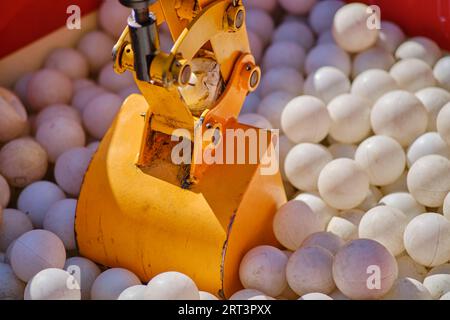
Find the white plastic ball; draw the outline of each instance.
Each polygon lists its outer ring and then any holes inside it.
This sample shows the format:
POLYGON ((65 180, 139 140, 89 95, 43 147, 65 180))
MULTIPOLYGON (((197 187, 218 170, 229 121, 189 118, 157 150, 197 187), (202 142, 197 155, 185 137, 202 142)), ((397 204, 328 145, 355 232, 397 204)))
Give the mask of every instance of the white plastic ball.
POLYGON ((114 94, 106 93, 96 97, 89 102, 83 111, 83 121, 84 125, 91 136, 95 138, 100 139, 104 136, 112 123, 122 104, 122 99, 118 96, 114 94))
POLYGON ((36 133, 36 140, 43 146, 47 153, 50 162, 54 163, 61 154, 70 149, 77 147, 84 147, 86 139, 85 133, 81 125, 77 122, 71 119, 65 118, 55 118, 45 122, 40 125, 36 133))
POLYGON ((251 8, 257 8, 262 9, 269 12, 273 11, 277 5, 277 0, 245 0, 244 3, 246 7, 251 8))
POLYGON ((18 209, 28 215, 33 224, 37 228, 41 228, 43 224, 44 218, 47 211, 54 203, 65 198, 64 192, 54 183, 47 181, 38 181, 27 186, 21 193, 18 199, 18 209))
POLYGON ((11 253, 11 265, 17 277, 23 281, 27 282, 40 271, 49 268, 63 268, 66 257, 66 254, 64 246, 61 240, 54 234, 45 230, 40 230, 36 229, 25 233, 15 240, 11 253))
POLYGON ((450 56, 445 56, 439 60, 435 65, 433 70, 433 74, 439 85, 443 88, 447 90, 450 90, 450 56))
POLYGON ((276 300, 275 298, 265 295, 258 295, 260 296, 255 296, 248 299, 248 300, 252 301, 253 300, 276 300))
POLYGON ((81 295, 79 285, 75 278, 71 275, 67 271, 55 268, 48 268, 37 273, 28 283, 25 289, 24 300, 81 300, 81 295))
POLYGON ((345 4, 343 1, 335 0, 324 0, 326 1, 321 1, 316 4, 311 11, 308 18, 309 23, 315 32, 319 34, 327 30, 331 29, 335 13, 345 4))
POLYGON ((28 216, 24 213, 18 210, 14 209, 3 209, 3 218, 0 224, 0 251, 6 251, 12 242, 23 234, 33 229, 33 226, 28 216))
POLYGON ((69 103, 72 97, 73 91, 72 83, 69 77, 68 77, 63 73, 59 71, 51 69, 43 69, 33 74, 29 82, 27 89, 27 99, 35 111, 41 110, 50 105, 59 103, 64 104, 69 103))
POLYGON ((438 59, 440 59, 442 54, 440 49, 438 45, 432 40, 426 37, 419 36, 411 38, 401 44, 396 50, 395 55, 397 59, 403 59, 416 58, 421 60, 427 63, 431 67, 433 67, 438 59))
POLYGON ((303 95, 293 99, 287 103, 281 115, 281 125, 283 132, 287 135, 289 139, 295 143, 309 142, 314 143, 318 143, 326 137, 330 128, 330 116, 324 103, 318 98, 311 96, 303 95))
POLYGON ((425 286, 420 282, 415 279, 409 278, 398 278, 391 289, 383 298, 383 300, 432 300, 431 294, 425 286))
POLYGON ((334 216, 338 215, 338 210, 335 209, 327 205, 318 195, 311 193, 301 193, 295 197, 295 200, 300 200, 307 204, 314 213, 318 215, 322 223, 323 228, 324 230, 328 223, 334 216))
POLYGON ((314 42, 314 35, 308 25, 302 22, 297 20, 287 21, 280 24, 274 32, 272 39, 273 42, 283 41, 287 41, 294 42, 302 46, 305 50, 309 50, 313 46, 314 42))
POLYGON ((23 74, 16 82, 14 86, 14 91, 15 93, 20 99, 25 106, 29 107, 29 103, 27 99, 27 90, 29 82, 29 81, 33 75, 34 72, 30 72, 23 74))
POLYGON ((340 70, 334 67, 323 67, 310 74, 309 74, 304 84, 304 94, 314 96, 320 99, 325 103, 329 103, 332 99, 341 94, 348 93, 351 87, 350 82, 346 75, 340 70))
POLYGON ((200 300, 219 300, 216 296, 208 292, 203 291, 199 291, 200 300))
POLYGON ((143 300, 144 298, 144 294, 147 289, 148 288, 144 285, 134 285, 124 290, 119 296, 117 300, 143 300))
POLYGON ((110 91, 117 92, 134 84, 133 76, 130 72, 126 72, 122 74, 118 74, 114 71, 112 62, 105 65, 101 70, 98 77, 98 81, 99 85, 106 89, 110 91))
POLYGON ((344 240, 332 233, 328 232, 319 232, 312 234, 303 241, 302 246, 303 248, 308 247, 318 246, 326 249, 333 254, 333 255, 337 253, 340 248, 345 244, 344 240))
POLYGON ((141 93, 138 87, 134 84, 131 85, 126 87, 118 91, 118 95, 124 100, 128 98, 130 95, 135 94, 141 94, 141 93))
POLYGON ((294 143, 289 140, 287 136, 283 135, 282 134, 279 138, 278 142, 279 148, 279 170, 281 174, 283 181, 288 181, 288 179, 285 172, 285 160, 289 152, 295 145, 294 143))
POLYGON ((300 95, 303 91, 304 80, 301 74, 296 70, 292 68, 281 67, 272 69, 265 73, 262 77, 260 87, 261 92, 261 96, 264 97, 275 91, 285 91, 294 95, 300 95))
POLYGON ((416 139, 409 147, 407 153, 407 163, 410 168, 418 159, 419 159, 425 156, 434 154, 436 155, 440 155, 450 160, 450 148, 437 132, 427 132, 416 139))
POLYGON ((4 259, 4 263, 9 263, 10 265, 11 261, 11 253, 14 246, 16 240, 13 240, 8 247, 5 253, 4 259))
POLYGON ((450 221, 440 214, 432 213, 424 213, 411 220, 407 226, 404 233, 404 245, 409 255, 417 262, 425 266, 436 266, 444 263, 450 260, 450 221))
POLYGON ((405 35, 399 26, 392 22, 386 21, 381 21, 381 27, 376 45, 384 48, 390 52, 394 53, 400 44, 404 41, 405 35))
POLYGON ((428 272, 426 267, 416 262, 410 257, 407 254, 397 257, 398 270, 398 278, 406 278, 404 277, 412 278, 420 282, 424 282, 423 281, 428 272))
POLYGON ((58 185, 67 193, 76 197, 79 194, 84 176, 92 157, 92 152, 86 148, 75 148, 65 152, 57 159, 54 170, 55 179, 58 185))
POLYGON ((373 69, 388 70, 392 67, 396 61, 392 54, 385 49, 381 47, 373 47, 356 55, 353 60, 352 71, 352 76, 355 77, 365 71, 373 69))
POLYGON ((436 87, 430 87, 421 90, 416 93, 416 95, 423 104, 426 109, 428 113, 429 119, 428 124, 427 131, 436 131, 437 129, 436 121, 439 113, 444 106, 446 104, 450 102, 450 93, 446 90, 436 87))
POLYGON ((360 52, 367 49, 377 42, 379 30, 375 28, 369 28, 368 22, 369 22, 372 12, 365 4, 357 3, 351 3, 353 4, 348 4, 342 7, 336 12, 333 23, 332 30, 336 42, 345 50, 349 52, 360 52))
POLYGON ((408 190, 419 203, 428 207, 440 207, 443 203, 446 196, 450 190, 450 160, 444 157, 437 155, 428 155, 419 159, 413 164, 408 173, 407 182, 408 190))
POLYGON ((236 292, 231 296, 230 296, 229 300, 248 300, 251 298, 260 296, 264 296, 264 293, 254 289, 243 289, 236 292))
POLYGON ((298 300, 332 300, 334 299, 325 294, 321 293, 309 293, 300 297, 298 300))
POLYGON ((248 300, 252 301, 253 300, 278 300, 274 298, 266 295, 257 295, 259 296, 255 296, 248 299, 248 300))
POLYGON ((246 25, 248 29, 256 33, 260 38, 264 44, 268 44, 270 42, 272 34, 274 30, 274 22, 271 16, 266 11, 259 9, 250 9, 246 11, 246 25))
POLYGON ((285 270, 288 259, 286 255, 280 250, 271 246, 258 246, 247 252, 241 261, 239 271, 239 276, 242 284, 245 288, 258 290, 270 296, 278 296, 284 291, 287 285, 285 270))
POLYGON ((254 32, 250 30, 247 30, 247 34, 250 46, 251 52, 254 57, 256 62, 260 62, 263 56, 264 50, 264 45, 262 41, 258 35, 254 32))
POLYGON ((24 296, 25 284, 21 280, 17 278, 12 269, 11 266, 5 263, 0 263, 0 300, 22 300, 24 296))
POLYGON ((193 280, 184 274, 177 272, 166 272, 155 276, 148 284, 144 296, 146 300, 199 300, 200 298, 199 292, 197 287, 193 280))
POLYGON ((273 219, 273 228, 275 236, 282 245, 288 249, 292 250, 296 250, 308 236, 316 232, 323 231, 322 222, 319 215, 311 210, 311 209, 307 204, 302 201, 296 200, 291 200, 279 208, 273 219))
POLYGON ((89 300, 91 296, 91 291, 92 285, 97 277, 101 274, 100 268, 93 262, 85 258, 81 257, 70 257, 65 262, 64 269, 68 272, 75 277, 80 286, 81 292, 81 300, 89 300))
POLYGON ((447 103, 441 110, 438 115, 436 123, 437 129, 437 130, 444 141, 446 141, 449 146, 450 144, 450 120, 449 122, 450 116, 450 103, 447 103))
POLYGON ((96 86, 91 86, 83 88, 79 90, 75 93, 73 97, 72 102, 73 107, 77 109, 80 113, 82 113, 90 101, 97 97, 98 96, 103 94, 106 93, 106 90, 100 87, 95 85, 96 86))
POLYGON ((342 301, 347 300, 351 300, 347 297, 341 292, 337 289, 335 289, 332 293, 328 294, 330 295, 328 296, 334 300, 342 301))
POLYGON ((349 56, 346 52, 336 45, 332 43, 324 43, 326 44, 321 44, 311 49, 306 57, 305 64, 305 73, 310 74, 323 67, 328 66, 334 67, 340 70, 347 76, 349 76, 352 68, 351 61, 349 56))
POLYGON ((449 192, 444 200, 443 208, 443 212, 444 216, 448 218, 450 221, 450 192, 449 192))
POLYGON ((132 11, 117 1, 111 0, 107 0, 102 3, 99 9, 98 14, 98 20, 100 25, 102 29, 109 33, 113 38, 119 38, 123 31, 127 26, 127 21, 132 11))
POLYGON ((329 222, 326 231, 336 235, 345 241, 356 239, 358 235, 358 228, 355 224, 348 220, 338 216, 334 216, 329 222))
POLYGON ((316 4, 317 0, 279 0, 280 5, 288 12, 292 14, 300 15, 307 14, 313 7, 316 4))
POLYGON ((100 141, 94 141, 90 143, 86 146, 86 150, 87 149, 93 154, 97 151, 100 146, 100 141))
POLYGON ((401 90, 396 90, 388 93, 379 98, 372 109, 371 116, 371 123, 373 131, 378 135, 386 135, 396 140, 404 147, 409 145, 419 136, 425 132, 428 124, 428 117, 427 112, 421 101, 411 93, 401 90))
POLYGON ((0 87, 0 143, 9 141, 20 136, 25 129, 27 124, 27 114, 25 108, 22 103, 17 96, 8 90, 0 87))
POLYGON ((256 113, 257 108, 259 105, 261 101, 261 99, 256 93, 252 93, 248 95, 247 96, 241 110, 241 112, 240 114, 252 113, 256 113))
POLYGON ((287 179, 299 190, 310 191, 314 191, 318 189, 318 185, 317 185, 320 172, 324 168, 326 164, 332 161, 332 157, 328 150, 324 146, 317 144, 305 143, 301 143, 292 148, 287 155, 285 161, 284 166, 287 179))
POLYGON ((342 158, 330 161, 322 170, 318 179, 318 189, 322 198, 328 205, 341 210, 354 208, 363 202, 369 189, 369 179, 367 175, 361 167, 354 160, 342 158))
POLYGON ((331 43, 335 45, 337 45, 335 40, 334 39, 333 34, 330 29, 326 31, 322 32, 319 36, 317 40, 317 45, 325 44, 327 43, 331 43))
POLYGON ((396 181, 404 171, 406 163, 406 157, 402 146, 395 140, 387 136, 378 135, 380 136, 373 136, 363 141, 356 150, 355 156, 355 160, 366 172, 372 185, 381 186, 390 184, 396 181))
POLYGON ((302 295, 310 293, 318 292, 326 294, 330 293, 336 288, 333 279, 332 274, 333 254, 325 248, 317 246, 312 246, 310 247, 302 247, 292 254, 289 259, 286 268, 286 275, 289 285, 297 294, 302 295))
POLYGON ((11 192, 8 184, 5 178, 1 175, 0 176, 0 207, 6 208, 10 200, 11 192))
POLYGON ((95 81, 92 80, 87 78, 82 78, 78 79, 73 79, 72 83, 73 83, 74 96, 79 90, 84 89, 90 87, 92 87, 96 85, 95 81))
POLYGON ((374 240, 366 239, 357 239, 346 244, 336 255, 333 264, 333 278, 339 290, 346 296, 352 299, 378 299, 385 295, 391 288, 398 275, 398 267, 395 259, 386 248, 374 240))
POLYGON ((400 210, 407 216, 408 220, 412 219, 418 215, 426 212, 426 208, 417 202, 412 195, 406 192, 395 192, 397 193, 392 193, 385 196, 379 200, 380 204, 383 204, 387 206, 396 208, 400 210))
MULTIPOLYGON (((288 284, 287 284, 285 288, 282 293, 278 296, 277 295, 277 300, 295 300, 299 298, 299 295, 292 290, 288 284)), ((293 252, 289 250, 283 250, 282 252, 285 254, 288 259, 289 259, 293 252)))
POLYGON ((431 275, 426 277, 423 282, 424 287, 426 287, 430 293, 432 298, 434 299, 438 299, 444 295, 450 292, 450 274, 434 274, 436 275, 431 275))
POLYGON ((367 137, 371 131, 370 120, 371 103, 362 97, 350 94, 342 94, 330 101, 327 108, 331 121, 330 132, 330 136, 337 141, 343 143, 356 143, 367 137))
POLYGON ((438 300, 450 300, 450 292, 449 292, 445 294, 438 300))
POLYGON ((407 216, 400 210, 396 208, 387 206, 377 206, 368 211, 362 218, 359 225, 359 237, 375 240, 387 248, 395 257, 404 251, 403 236, 404 231, 408 222, 407 216))
POLYGON ((270 122, 272 127, 276 129, 281 129, 281 119, 282 113, 288 103, 295 97, 293 94, 281 91, 275 91, 264 97, 261 101, 257 109, 257 113, 261 115, 265 118, 270 122))
POLYGON ((356 77, 352 83, 351 89, 351 93, 355 95, 363 97, 371 101, 371 104, 375 103, 379 98, 390 91, 398 89, 398 85, 392 76, 387 72, 383 70, 376 69, 372 69, 363 72, 356 77))
POLYGON ((75 217, 77 201, 74 199, 64 199, 56 202, 52 204, 46 213, 44 218, 43 225, 44 229, 52 232, 60 238, 64 244, 66 250, 72 250, 76 249, 75 235, 74 231, 75 217))
POLYGON ((77 46, 77 50, 81 52, 85 56, 88 61, 90 68, 91 73, 97 73, 104 65, 112 60, 112 55, 111 53, 114 46, 114 40, 109 36, 105 33, 101 31, 91 31, 83 36, 79 42, 77 46))
POLYGON ((80 124, 82 123, 80 114, 78 110, 67 105, 58 104, 47 107, 38 114, 35 121, 35 127, 38 128, 46 122, 54 120, 59 118, 63 118, 72 120, 80 124))
POLYGON ((81 53, 76 50, 72 48, 57 48, 50 53, 45 62, 44 67, 48 69, 54 69, 59 71, 63 73, 70 78, 73 79, 87 78, 89 74, 89 65, 85 57, 81 53))
POLYGON ((8 182, 12 187, 24 187, 35 181, 42 179, 47 171, 48 164, 47 161, 47 155, 44 149, 37 142, 30 138, 20 138, 11 141, 3 146, 0 150, 0 173, 8 182))
POLYGON ((427 87, 435 86, 436 81, 433 75, 433 71, 429 65, 421 60, 413 58, 401 60, 394 64, 390 70, 391 76, 395 79, 399 86, 402 90, 407 90, 411 92, 415 92, 427 87))
POLYGON ((258 128, 267 129, 272 129, 272 126, 270 122, 266 118, 259 114, 255 113, 244 113, 246 114, 241 114, 238 119, 240 124, 244 124, 258 128))
POLYGON ((91 300, 116 300, 125 289, 135 285, 139 285, 142 283, 137 276, 132 272, 122 268, 113 268, 105 271, 100 274, 95 280, 92 285, 91 290, 91 300))
POLYGON ((335 41, 331 30, 328 30, 323 32, 318 36, 317 43, 317 45, 320 45, 329 43, 337 45, 335 41))
POLYGON ((285 67, 292 68, 300 72, 304 72, 303 71, 306 55, 304 48, 298 44, 294 42, 282 41, 274 42, 274 43, 266 49, 264 56, 262 65, 265 71, 269 70, 273 68, 285 67), (278 59, 282 55, 284 59, 278 59))

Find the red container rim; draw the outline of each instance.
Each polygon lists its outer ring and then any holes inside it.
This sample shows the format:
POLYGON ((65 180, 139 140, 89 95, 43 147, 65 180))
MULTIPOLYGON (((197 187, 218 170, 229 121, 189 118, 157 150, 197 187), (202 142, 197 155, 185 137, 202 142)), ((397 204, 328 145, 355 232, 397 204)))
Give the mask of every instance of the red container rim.
POLYGON ((4 57, 29 44, 66 25, 67 20, 72 13, 67 13, 68 6, 76 5, 80 8, 81 16, 85 15, 97 9, 101 5, 101 0, 15 0, 13 1, 0 1, 0 38, 2 41, 0 48, 0 58, 4 57))

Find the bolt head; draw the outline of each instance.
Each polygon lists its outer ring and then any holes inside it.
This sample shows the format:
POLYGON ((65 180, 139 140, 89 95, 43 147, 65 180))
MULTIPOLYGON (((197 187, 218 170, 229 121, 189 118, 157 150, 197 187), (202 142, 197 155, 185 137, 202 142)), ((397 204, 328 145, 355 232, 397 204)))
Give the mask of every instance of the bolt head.
POLYGON ((244 10, 241 9, 237 12, 235 20, 235 25, 236 29, 240 29, 243 26, 245 17, 244 10))

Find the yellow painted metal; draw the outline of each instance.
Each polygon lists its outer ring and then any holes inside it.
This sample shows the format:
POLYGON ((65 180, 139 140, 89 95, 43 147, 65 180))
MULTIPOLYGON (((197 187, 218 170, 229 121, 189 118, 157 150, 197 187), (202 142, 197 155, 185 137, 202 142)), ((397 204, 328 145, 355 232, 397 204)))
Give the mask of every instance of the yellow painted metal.
MULTIPOLYGON (((206 170, 201 181, 190 189, 181 188, 180 173, 183 168, 178 168, 165 158, 151 158, 137 166, 142 140, 137 138, 144 134, 145 125, 150 119, 139 114, 148 110, 143 96, 133 95, 123 105, 115 122, 103 140, 86 174, 78 203, 75 228, 78 246, 81 254, 106 266, 127 268, 136 273, 144 281, 161 272, 175 270, 190 275, 201 289, 228 297, 239 288, 238 263, 247 250, 259 244, 275 244, 271 223, 275 210, 286 201, 279 175, 263 176, 259 174, 259 165, 213 165, 206 170)), ((160 151, 155 157, 163 157, 164 152, 160 151)))
MULTIPOLYGON (((239 164, 175 164, 171 157, 173 149, 178 143, 171 135, 175 129, 187 129, 194 149, 203 152, 207 146, 197 139, 199 129, 217 128, 223 134, 216 151, 232 142, 225 134, 225 129, 240 130, 245 134, 251 131, 267 135, 256 135, 260 153, 267 152, 266 148, 272 148, 272 133, 239 124, 236 120, 246 95, 258 85, 251 76, 260 73, 250 53, 245 26, 236 31, 230 30, 225 19, 233 5, 232 0, 204 1, 161 0, 152 6, 159 20, 163 16, 173 34, 179 34, 171 53, 160 53, 152 63, 150 74, 160 81, 149 83, 136 80, 143 95, 132 95, 125 101, 114 122, 102 141, 86 173, 78 202, 75 224, 77 244, 81 254, 101 264, 112 267, 124 267, 134 272, 144 281, 161 272, 173 270, 185 273, 195 280, 200 289, 228 297, 241 287, 238 277, 238 269, 241 258, 252 247, 262 244, 278 245, 272 231, 272 219, 275 212, 286 200, 280 174, 261 175, 262 162, 239 164), (176 74, 174 62, 183 67, 203 49, 211 50, 220 65, 225 87, 215 105, 199 118, 193 116, 180 94, 178 81, 168 81, 169 74, 176 74), (196 4, 192 20, 188 22, 190 2, 196 4), (259 144, 262 138, 266 144, 259 144)), ((116 47, 115 71, 133 70, 133 53, 125 30, 116 47)), ((250 156, 250 147, 243 148, 247 160, 250 156)), ((237 143, 233 150, 239 152, 237 143)), ((199 154, 193 153, 194 161, 199 154)))
MULTIPOLYGON (((155 57, 150 70, 151 78, 160 83, 159 85, 136 80, 139 88, 146 98, 154 116, 152 128, 170 135, 175 128, 185 128, 193 132, 194 124, 193 117, 188 108, 181 99, 176 83, 171 82, 172 69, 175 64, 192 60, 202 47, 210 43, 217 61, 220 66, 222 76, 225 82, 229 80, 239 57, 243 53, 250 53, 249 44, 245 25, 237 31, 231 32, 224 22, 232 2, 228 0, 212 2, 201 12, 192 21, 180 34, 169 54, 161 52, 155 57)), ((116 57, 115 70, 121 72, 128 70, 133 71, 133 57, 128 32, 124 31, 116 46, 116 57)), ((165 14, 170 13, 166 18, 170 28, 173 24, 171 20, 177 11, 167 9, 177 0, 167 0, 160 2, 165 14)), ((176 25, 184 24, 180 22, 176 25)))

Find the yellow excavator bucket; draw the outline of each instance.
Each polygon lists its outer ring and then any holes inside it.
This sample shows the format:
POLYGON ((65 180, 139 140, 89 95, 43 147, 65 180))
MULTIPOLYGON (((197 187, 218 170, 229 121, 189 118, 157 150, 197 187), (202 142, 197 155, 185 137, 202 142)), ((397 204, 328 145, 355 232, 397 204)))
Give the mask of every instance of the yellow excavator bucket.
POLYGON ((155 2, 149 9, 156 13, 156 23, 167 22, 176 41, 171 53, 157 52, 148 68, 152 81, 141 80, 135 69, 137 55, 131 28, 125 30, 115 49, 115 69, 120 72, 128 70, 134 73, 142 95, 132 95, 126 99, 114 122, 102 141, 85 176, 77 208, 75 226, 77 245, 81 254, 105 266, 126 268, 134 272, 145 282, 157 274, 166 271, 179 271, 191 277, 202 290, 228 297, 241 288, 238 273, 240 260, 249 249, 261 244, 278 245, 272 231, 272 220, 277 208, 287 201, 278 170, 268 170, 267 158, 275 162, 276 133, 239 124, 236 119, 248 92, 256 89, 261 74, 250 53, 243 17, 244 9, 240 1, 194 1, 198 6, 181 6, 183 10, 175 8, 175 0, 155 2), (215 161, 200 161, 208 151, 215 161), (185 162, 173 161, 180 154, 185 162), (180 146, 186 147, 181 153, 180 146))

